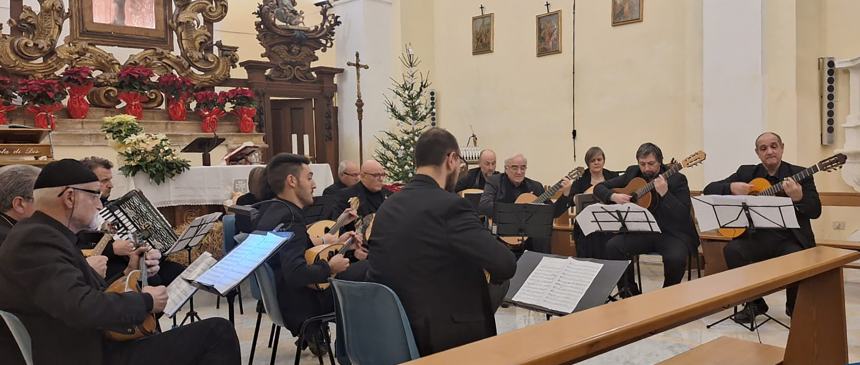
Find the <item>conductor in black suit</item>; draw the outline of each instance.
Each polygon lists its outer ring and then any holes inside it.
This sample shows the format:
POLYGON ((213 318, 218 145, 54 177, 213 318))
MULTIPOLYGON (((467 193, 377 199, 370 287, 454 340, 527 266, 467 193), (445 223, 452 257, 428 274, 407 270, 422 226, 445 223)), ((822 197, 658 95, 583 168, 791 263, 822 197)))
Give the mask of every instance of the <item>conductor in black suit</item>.
POLYGON ((495 335, 494 310, 484 272, 488 272, 493 283, 502 283, 514 275, 516 268, 514 255, 481 224, 475 211, 469 202, 452 193, 459 173, 460 160, 458 143, 452 134, 443 129, 433 128, 423 133, 416 143, 415 152, 417 170, 415 176, 402 190, 385 201, 377 213, 369 243, 369 263, 368 280, 386 285, 398 295, 408 316, 419 353, 424 356, 495 335))
MULTIPOLYGON (((603 202, 626 203, 631 201, 631 195, 619 193, 613 193, 612 189, 625 187, 633 178, 640 177, 654 182, 654 189, 651 193, 652 201, 649 210, 653 215, 662 233, 631 232, 617 235, 608 241, 606 247, 606 259, 630 260, 636 255, 651 253, 658 253, 662 256, 664 271, 664 288, 681 282, 684 272, 688 255, 696 254, 699 242, 698 235, 693 223, 691 213, 691 200, 687 178, 682 173, 675 173, 667 179, 660 175, 667 170, 661 149, 652 143, 643 143, 636 152, 637 165, 629 166, 623 175, 606 181, 594 187, 594 195, 603 202)), ((620 296, 627 297, 640 293, 633 279, 633 267, 629 267, 618 283, 620 296)))
MULTIPOLYGON (((747 231, 739 237, 729 242, 723 250, 728 268, 732 269, 752 263, 814 247, 815 241, 810 221, 821 216, 821 202, 812 176, 798 183, 790 177, 805 168, 782 161, 784 146, 780 136, 772 132, 765 132, 756 139, 756 152, 762 163, 755 165, 741 165, 734 174, 723 180, 710 183, 704 189, 703 194, 736 195, 748 195, 752 186, 748 183, 755 178, 765 178, 772 184, 781 183, 785 194, 792 199, 800 228, 784 230, 758 230, 754 233, 747 231)), ((737 322, 750 323, 756 315, 765 314, 769 308, 762 297, 746 304, 743 310, 734 317, 737 322)), ((789 286, 787 290, 786 314, 790 316, 793 310, 797 293, 797 286, 789 286)))

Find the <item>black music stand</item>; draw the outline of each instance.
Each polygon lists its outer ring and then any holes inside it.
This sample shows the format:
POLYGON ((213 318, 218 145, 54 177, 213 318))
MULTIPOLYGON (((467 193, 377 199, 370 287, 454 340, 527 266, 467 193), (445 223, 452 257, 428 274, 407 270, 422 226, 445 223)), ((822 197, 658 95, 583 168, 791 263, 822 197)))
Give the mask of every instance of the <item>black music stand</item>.
MULTIPOLYGON (((773 197, 749 197, 759 202, 750 202, 736 196, 729 198, 722 198, 718 196, 704 196, 700 197, 693 197, 693 204, 697 219, 700 224, 700 229, 706 231, 716 229, 747 228, 751 234, 758 229, 780 229, 799 228, 798 222, 786 223, 787 214, 794 214, 793 204, 786 204, 779 202, 785 198, 773 197), (715 221, 718 227, 712 226, 715 221), (760 201, 766 200, 767 204, 760 201)), ((710 328, 726 320, 730 319, 737 324, 750 331, 754 331, 769 321, 773 321, 787 329, 790 327, 766 313, 761 314, 766 318, 761 322, 757 323, 754 316, 749 325, 739 322, 735 317, 739 313, 736 304, 731 314, 713 323, 706 325, 706 328, 710 328)))
POLYGON ((215 148, 225 141, 225 139, 213 134, 213 137, 199 137, 195 139, 181 150, 181 152, 190 153, 202 153, 202 162, 203 166, 211 166, 211 161, 210 152, 215 148))
POLYGON ((524 243, 526 238, 545 239, 549 239, 552 234, 552 222, 554 218, 554 206, 545 204, 525 204, 503 203, 497 202, 494 206, 493 224, 495 225, 495 234, 499 236, 519 236, 524 243))
MULTIPOLYGON (((211 230, 214 224, 222 214, 217 212, 209 215, 199 217, 194 220, 178 240, 177 244, 184 244, 185 248, 180 248, 176 251, 182 250, 186 251, 189 264, 192 262, 191 257, 193 249, 201 244, 203 239, 211 230)), ((202 320, 194 308, 193 293, 189 299, 189 310, 178 326, 184 325, 187 319, 191 323, 202 320)))
POLYGON ((660 229, 653 215, 646 209, 634 204, 613 205, 595 204, 591 204, 576 215, 576 221, 586 236, 594 232, 611 232, 626 233, 630 232, 659 233, 660 229))

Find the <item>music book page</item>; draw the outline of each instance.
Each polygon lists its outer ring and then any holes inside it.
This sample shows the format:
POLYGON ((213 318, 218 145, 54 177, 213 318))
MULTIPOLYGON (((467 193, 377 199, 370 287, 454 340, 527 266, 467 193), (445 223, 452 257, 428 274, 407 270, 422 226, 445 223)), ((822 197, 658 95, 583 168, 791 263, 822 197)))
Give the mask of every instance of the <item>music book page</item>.
POLYGON ((198 277, 195 282, 201 285, 213 288, 224 295, 248 276, 264 261, 269 257, 285 242, 293 236, 292 232, 285 232, 275 233, 269 232, 265 234, 252 234, 210 269, 198 277))
POLYGON ((531 273, 522 286, 511 300, 518 302, 533 305, 559 312, 572 313, 604 265, 587 261, 581 261, 570 258, 560 258, 544 257, 531 273))
POLYGON ((191 296, 197 291, 197 287, 192 285, 187 281, 192 281, 204 272, 213 266, 217 261, 209 252, 203 252, 199 257, 180 274, 180 278, 171 282, 167 287, 168 301, 163 313, 168 317, 172 317, 191 296))
POLYGON ((189 247, 194 247, 202 241, 217 222, 222 213, 217 212, 195 218, 189 225, 182 234, 164 254, 165 256, 180 251, 189 247))

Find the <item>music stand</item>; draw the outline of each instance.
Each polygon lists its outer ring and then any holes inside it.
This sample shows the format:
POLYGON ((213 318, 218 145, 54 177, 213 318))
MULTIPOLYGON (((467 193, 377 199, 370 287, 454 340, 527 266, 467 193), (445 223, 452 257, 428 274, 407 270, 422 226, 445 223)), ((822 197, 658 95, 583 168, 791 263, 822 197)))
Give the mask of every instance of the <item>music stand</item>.
POLYGON ((540 204, 525 204, 503 203, 497 202, 494 206, 493 223, 495 227, 494 233, 499 236, 519 236, 524 243, 526 238, 549 239, 552 234, 552 222, 554 218, 554 209, 552 205, 540 204))
POLYGON ((203 166, 211 166, 211 159, 210 152, 215 148, 225 141, 225 139, 213 134, 213 137, 199 137, 195 139, 181 150, 181 152, 190 153, 202 153, 202 160, 203 166))
MULTIPOLYGON (((182 234, 177 240, 172 247, 165 252, 165 256, 174 253, 184 250, 186 251, 189 264, 193 262, 191 258, 193 248, 199 246, 202 242, 203 238, 210 232, 214 225, 221 216, 221 212, 217 212, 198 217, 193 220, 182 234)), ((178 326, 184 325, 187 320, 191 323, 202 320, 194 308, 193 293, 189 299, 189 310, 178 326)), ((174 315, 174 328, 176 319, 174 315)))
POLYGON ((574 201, 575 211, 577 215, 581 213, 585 208, 591 205, 596 203, 600 203, 600 200, 596 198, 597 197, 590 193, 583 193, 581 194, 576 194, 574 197, 574 201))
MULTIPOLYGON (((701 232, 724 228, 747 228, 751 233, 759 229, 780 229, 799 228, 791 199, 787 197, 761 196, 708 195, 692 197, 693 206, 701 232)), ((733 313, 713 323, 706 325, 706 328, 710 328, 728 319, 750 331, 754 331, 769 321, 773 321, 788 329, 790 327, 766 313, 762 314, 766 319, 758 324, 754 317, 748 326, 735 319, 738 312, 737 306, 733 306, 733 313)))
POLYGON ((643 232, 660 233, 661 230, 651 212, 633 203, 629 203, 618 205, 609 205, 596 203, 587 207, 577 214, 576 221, 586 236, 594 232, 618 232, 622 233, 635 232, 643 232))

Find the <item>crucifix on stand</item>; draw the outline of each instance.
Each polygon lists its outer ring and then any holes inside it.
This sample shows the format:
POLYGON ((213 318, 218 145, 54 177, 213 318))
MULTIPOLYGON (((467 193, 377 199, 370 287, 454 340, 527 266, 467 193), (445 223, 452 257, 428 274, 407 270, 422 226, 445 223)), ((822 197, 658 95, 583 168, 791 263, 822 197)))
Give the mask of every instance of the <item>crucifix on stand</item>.
POLYGON ((359 162, 364 161, 363 156, 363 136, 362 138, 363 128, 362 124, 363 116, 363 107, 364 103, 362 99, 360 84, 360 69, 369 69, 368 65, 360 63, 359 51, 356 51, 355 56, 355 62, 347 62, 347 66, 356 67, 356 78, 357 98, 355 105, 357 109, 359 142, 359 162))

